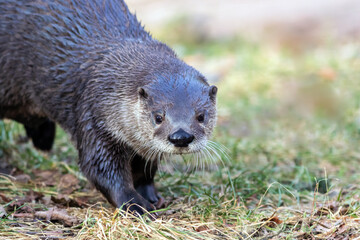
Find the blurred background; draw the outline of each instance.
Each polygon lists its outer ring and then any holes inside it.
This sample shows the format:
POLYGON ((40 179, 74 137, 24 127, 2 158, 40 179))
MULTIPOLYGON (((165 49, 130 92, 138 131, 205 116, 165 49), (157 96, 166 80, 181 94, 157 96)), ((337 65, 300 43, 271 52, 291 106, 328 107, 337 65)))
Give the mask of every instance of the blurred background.
POLYGON ((178 18, 183 18, 187 20, 186 27, 196 31, 194 32, 198 37, 219 40, 240 35, 256 41, 271 40, 278 43, 285 43, 293 41, 295 45, 313 44, 320 41, 323 38, 325 33, 327 37, 335 38, 338 40, 356 39, 359 35, 360 9, 360 2, 356 0, 324 0, 312 1, 308 0, 300 1, 274 0, 270 1, 264 0, 200 0, 196 1, 186 0, 181 1, 165 0, 132 0, 128 1, 129 8, 135 11, 142 21, 145 22, 147 27, 152 30, 164 27, 168 22, 178 18))
POLYGON ((242 168, 263 168, 273 162, 283 172, 297 174, 305 166, 306 171, 312 172, 311 176, 324 176, 325 172, 334 173, 338 177, 345 176, 356 179, 360 154, 359 144, 360 118, 360 51, 359 47, 360 27, 360 1, 350 0, 289 1, 285 0, 200 0, 196 1, 146 0, 128 0, 128 5, 154 37, 171 45, 186 62, 204 73, 210 82, 219 86, 218 117, 218 126, 214 139, 229 148, 232 164, 240 164, 242 168))

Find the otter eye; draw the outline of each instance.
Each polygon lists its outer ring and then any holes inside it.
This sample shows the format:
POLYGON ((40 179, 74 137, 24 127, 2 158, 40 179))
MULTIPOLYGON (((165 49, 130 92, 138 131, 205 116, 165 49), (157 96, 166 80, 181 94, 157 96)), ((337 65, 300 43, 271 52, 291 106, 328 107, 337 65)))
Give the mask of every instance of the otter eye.
POLYGON ((155 119, 156 124, 161 124, 163 121, 163 116, 159 115, 157 115, 156 114, 155 119))
POLYGON ((198 122, 203 123, 205 119, 205 117, 203 113, 197 116, 197 118, 198 122))

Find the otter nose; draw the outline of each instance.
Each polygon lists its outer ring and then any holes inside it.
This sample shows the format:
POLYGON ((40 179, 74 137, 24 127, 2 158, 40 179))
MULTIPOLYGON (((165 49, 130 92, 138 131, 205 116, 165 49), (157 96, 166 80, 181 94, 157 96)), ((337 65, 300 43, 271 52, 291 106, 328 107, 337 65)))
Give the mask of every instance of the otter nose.
POLYGON ((169 134, 168 140, 172 143, 177 147, 187 147, 194 139, 194 135, 188 133, 182 129, 180 129, 174 133, 170 135, 169 134))

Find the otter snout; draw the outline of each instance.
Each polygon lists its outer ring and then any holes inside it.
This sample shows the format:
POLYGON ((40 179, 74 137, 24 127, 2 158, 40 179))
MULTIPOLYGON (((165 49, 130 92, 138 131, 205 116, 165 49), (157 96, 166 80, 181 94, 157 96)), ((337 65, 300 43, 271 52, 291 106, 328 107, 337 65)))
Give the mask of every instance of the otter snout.
POLYGON ((188 133, 182 129, 180 128, 179 130, 172 134, 168 136, 168 140, 172 143, 177 147, 187 147, 194 139, 194 135, 188 133))

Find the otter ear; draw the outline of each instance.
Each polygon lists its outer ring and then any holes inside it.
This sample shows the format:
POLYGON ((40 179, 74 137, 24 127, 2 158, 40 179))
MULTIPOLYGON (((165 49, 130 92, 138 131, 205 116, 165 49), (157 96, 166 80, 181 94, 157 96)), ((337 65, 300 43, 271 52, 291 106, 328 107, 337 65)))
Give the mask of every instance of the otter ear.
POLYGON ((213 100, 217 97, 216 96, 218 89, 217 87, 213 85, 214 86, 210 86, 209 95, 212 100, 213 100))
POLYGON ((140 87, 138 88, 138 92, 140 96, 141 97, 145 99, 149 96, 148 95, 145 90, 144 88, 140 87))

